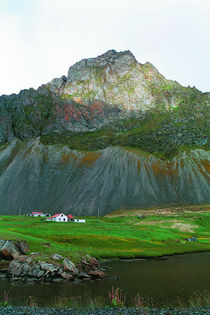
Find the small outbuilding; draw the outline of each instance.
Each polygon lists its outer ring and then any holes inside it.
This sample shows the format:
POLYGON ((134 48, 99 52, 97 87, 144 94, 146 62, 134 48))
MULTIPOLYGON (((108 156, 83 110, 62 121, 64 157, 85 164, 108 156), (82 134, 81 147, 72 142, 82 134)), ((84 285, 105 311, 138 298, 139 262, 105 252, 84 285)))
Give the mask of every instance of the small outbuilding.
POLYGON ((67 217, 68 217, 68 221, 72 221, 73 223, 74 219, 73 216, 70 214, 68 214, 67 217))
POLYGON ((85 223, 87 221, 84 219, 74 219, 74 222, 79 223, 85 223))

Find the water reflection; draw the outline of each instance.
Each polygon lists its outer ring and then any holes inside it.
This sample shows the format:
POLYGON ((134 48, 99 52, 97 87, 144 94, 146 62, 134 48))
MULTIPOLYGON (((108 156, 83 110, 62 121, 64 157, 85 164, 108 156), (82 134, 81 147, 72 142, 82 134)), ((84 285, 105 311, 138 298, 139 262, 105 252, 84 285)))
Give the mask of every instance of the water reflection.
POLYGON ((107 276, 104 280, 84 281, 78 283, 72 282, 41 282, 33 284, 29 282, 12 281, 4 280, 0 280, 0 295, 2 298, 5 290, 9 291, 9 297, 21 302, 30 296, 37 298, 41 305, 48 305, 50 300, 57 296, 70 300, 81 299, 93 299, 102 297, 108 298, 108 294, 113 286, 116 288, 118 287, 124 291, 129 301, 138 294, 145 299, 147 298, 161 305, 165 304, 176 305, 177 298, 187 302, 194 292, 198 291, 205 294, 210 292, 210 275, 209 271, 210 253, 198 253, 196 254, 188 254, 171 257, 167 260, 146 260, 124 261, 115 261, 106 263, 111 269, 106 271, 107 276))

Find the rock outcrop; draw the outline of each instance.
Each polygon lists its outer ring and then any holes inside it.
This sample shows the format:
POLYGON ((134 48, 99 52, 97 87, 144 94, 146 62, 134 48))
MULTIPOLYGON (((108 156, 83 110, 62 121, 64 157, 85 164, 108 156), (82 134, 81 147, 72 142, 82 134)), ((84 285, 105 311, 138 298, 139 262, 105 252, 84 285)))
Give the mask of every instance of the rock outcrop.
MULTIPOLYGON (((136 116, 137 122, 131 127, 135 129, 135 124, 145 118, 146 113, 156 110, 170 112, 179 107, 184 108, 195 105, 193 110, 190 115, 194 116, 197 109, 199 113, 196 118, 201 119, 203 109, 207 115, 205 108, 209 103, 210 96, 209 93, 202 93, 194 88, 184 88, 176 82, 165 79, 157 70, 154 66, 149 63, 142 64, 138 62, 130 51, 118 52, 111 50, 96 58, 85 59, 70 67, 67 77, 63 76, 48 83, 35 90, 34 89, 22 90, 18 95, 14 94, 8 96, 4 95, 0 97, 0 143, 4 143, 16 137, 20 139, 27 139, 50 134, 55 132, 60 133, 67 131, 77 132, 95 130, 110 126, 115 129, 119 129, 119 120, 123 129, 130 128, 124 121, 126 119, 132 119, 136 116)), ((179 117, 175 123, 183 123, 183 117, 179 117)), ((189 119, 188 115, 184 113, 184 120, 189 119)), ((178 112, 182 115, 181 111, 178 112)))
POLYGON ((31 255, 26 256, 21 254, 14 259, 10 262, 9 269, 0 270, 0 278, 4 278, 7 277, 13 279, 18 279, 22 280, 33 279, 33 281, 37 281, 42 280, 52 281, 57 279, 64 280, 85 279, 85 280, 96 279, 103 279, 105 275, 99 262, 96 258, 91 257, 87 255, 82 259, 81 263, 77 266, 71 261, 65 258, 58 262, 54 263, 48 262, 49 257, 45 257, 45 261, 43 261, 41 256, 39 261, 39 255, 31 255))
POLYGON ((27 253, 29 249, 28 248, 27 244, 23 241, 4 240, 0 240, 0 259, 11 260, 18 257, 19 256, 27 253))

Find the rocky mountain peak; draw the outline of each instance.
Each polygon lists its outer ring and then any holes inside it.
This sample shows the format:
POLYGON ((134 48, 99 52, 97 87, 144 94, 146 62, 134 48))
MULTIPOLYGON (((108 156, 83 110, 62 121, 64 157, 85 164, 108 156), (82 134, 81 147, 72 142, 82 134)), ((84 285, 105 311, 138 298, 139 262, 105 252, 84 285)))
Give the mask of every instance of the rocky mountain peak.
POLYGON ((107 67, 109 68, 113 68, 113 70, 121 69, 124 70, 129 69, 131 65, 135 65, 137 62, 134 56, 129 50, 127 51, 118 52, 114 50, 110 50, 105 53, 95 58, 92 58, 84 59, 78 62, 69 68, 68 75, 68 81, 84 81, 91 77, 91 74, 96 71, 95 70, 100 68, 103 69, 107 67))
MULTIPOLYGON (((179 128, 184 128, 188 134, 184 124, 186 124, 185 118, 189 119, 195 119, 198 126, 198 118, 201 122, 196 131, 195 139, 189 142, 195 144, 205 144, 207 140, 203 131, 197 131, 205 124, 206 120, 204 116, 207 112, 206 108, 209 103, 209 97, 207 93, 203 94, 194 88, 184 88, 176 82, 165 79, 151 63, 142 64, 137 62, 133 54, 129 51, 118 52, 114 50, 110 50, 95 58, 83 59, 69 68, 68 76, 57 78, 35 90, 31 89, 21 91, 18 95, 0 96, 0 144, 11 140, 15 137, 21 139, 27 139, 54 133, 93 131, 111 127, 117 130, 128 130, 139 127, 150 117, 157 116, 157 123, 167 117, 169 121, 166 125, 180 123, 179 128), (159 118, 160 111, 163 115, 159 118)), ((179 143, 185 143, 182 136, 182 142, 177 138, 179 143)), ((150 127, 154 128, 152 121, 150 127)), ((182 135, 183 129, 178 134, 182 135)), ((137 138, 137 142, 142 137, 137 138)))

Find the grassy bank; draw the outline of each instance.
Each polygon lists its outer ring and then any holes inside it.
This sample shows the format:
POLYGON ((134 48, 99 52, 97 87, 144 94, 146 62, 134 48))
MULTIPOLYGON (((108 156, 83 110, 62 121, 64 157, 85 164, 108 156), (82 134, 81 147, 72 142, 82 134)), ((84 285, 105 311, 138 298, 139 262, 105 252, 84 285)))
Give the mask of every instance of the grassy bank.
POLYGON ((81 256, 86 253, 99 258, 122 258, 153 257, 198 251, 205 251, 210 250, 210 236, 209 232, 210 220, 210 206, 194 206, 196 207, 151 209, 143 210, 117 211, 106 216, 100 217, 100 221, 95 217, 86 217, 86 223, 84 224, 71 222, 67 223, 62 223, 41 221, 40 218, 29 218, 22 216, 0 216, 0 239, 19 239, 27 241, 31 252, 38 252, 44 255, 49 255, 55 253, 59 253, 69 258, 75 262, 79 261, 81 256), (199 240, 195 242, 186 241, 186 239, 195 236, 199 240), (138 218, 137 214, 144 214, 144 219, 138 218))

